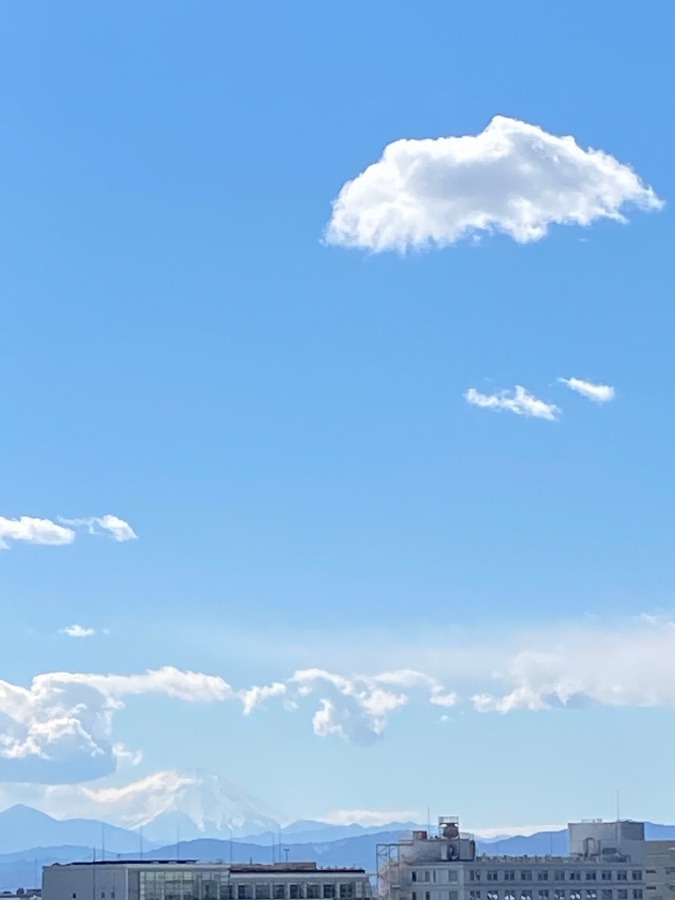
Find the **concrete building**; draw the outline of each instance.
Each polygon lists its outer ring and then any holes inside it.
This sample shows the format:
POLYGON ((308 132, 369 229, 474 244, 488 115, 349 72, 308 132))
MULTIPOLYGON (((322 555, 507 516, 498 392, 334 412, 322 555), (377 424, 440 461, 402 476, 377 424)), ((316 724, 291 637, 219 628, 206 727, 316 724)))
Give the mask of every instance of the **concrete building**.
POLYGON ((364 869, 342 868, 321 869, 314 863, 278 863, 270 865, 245 865, 214 863, 201 863, 194 860, 157 861, 147 860, 128 861, 117 860, 101 862, 80 862, 44 867, 42 897, 46 900, 369 900, 371 893, 370 881, 364 869))
POLYGON ((675 900, 675 840, 651 840, 647 842, 646 873, 646 900, 675 900))
POLYGON ((546 856, 477 856, 473 836, 459 832, 459 820, 447 817, 439 819, 438 835, 416 830, 408 838, 392 844, 379 845, 377 854, 378 900, 647 900, 645 886, 646 848, 643 823, 623 822, 606 823, 598 820, 568 825, 570 854, 564 857, 546 856))

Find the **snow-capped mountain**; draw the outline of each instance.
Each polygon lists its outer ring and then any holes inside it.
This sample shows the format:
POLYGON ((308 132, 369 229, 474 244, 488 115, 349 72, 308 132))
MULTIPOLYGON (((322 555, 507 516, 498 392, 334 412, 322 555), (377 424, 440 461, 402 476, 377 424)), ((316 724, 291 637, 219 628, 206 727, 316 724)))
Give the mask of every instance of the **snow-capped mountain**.
POLYGON ((219 775, 195 769, 160 771, 115 791, 118 815, 114 818, 127 828, 140 829, 149 840, 172 842, 206 836, 223 837, 258 833, 279 827, 272 811, 262 802, 250 796, 236 785, 219 775))

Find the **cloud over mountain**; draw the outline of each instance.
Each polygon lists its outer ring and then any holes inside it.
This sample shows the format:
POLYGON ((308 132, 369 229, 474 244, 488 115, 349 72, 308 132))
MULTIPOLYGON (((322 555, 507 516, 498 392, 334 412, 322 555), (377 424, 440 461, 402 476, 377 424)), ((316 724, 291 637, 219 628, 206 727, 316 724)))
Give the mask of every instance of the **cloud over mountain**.
POLYGON ((137 675, 105 675, 56 672, 36 676, 28 689, 0 680, 0 781, 13 782, 64 783, 91 780, 113 772, 120 757, 129 757, 129 751, 113 739, 113 717, 123 706, 124 698, 130 695, 161 694, 187 702, 207 702, 223 700, 232 695, 230 687, 219 677, 165 667, 137 675))
POLYGON ((377 252, 447 246, 469 237, 503 233, 521 244, 542 239, 553 224, 587 226, 601 218, 625 222, 624 207, 630 205, 646 210, 658 210, 664 205, 650 187, 645 186, 631 168, 600 150, 581 148, 572 136, 557 137, 532 124, 496 115, 481 134, 431 139, 397 140, 386 147, 380 159, 343 186, 333 204, 332 214, 326 233, 327 243, 377 252))

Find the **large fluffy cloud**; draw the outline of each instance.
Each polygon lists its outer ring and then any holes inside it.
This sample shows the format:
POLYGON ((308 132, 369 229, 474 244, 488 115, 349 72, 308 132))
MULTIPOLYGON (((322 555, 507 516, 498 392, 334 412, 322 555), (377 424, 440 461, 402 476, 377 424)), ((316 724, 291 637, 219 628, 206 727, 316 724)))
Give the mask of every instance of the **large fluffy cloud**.
POLYGON ((314 699, 312 722, 314 734, 321 737, 336 736, 356 744, 369 745, 381 738, 387 725, 390 714, 406 705, 412 697, 422 694, 434 705, 448 707, 453 706, 457 700, 456 694, 446 690, 440 682, 428 675, 411 669, 388 671, 369 676, 359 675, 346 676, 318 668, 297 670, 284 684, 278 682, 268 687, 260 687, 243 692, 245 711, 249 712, 272 696, 283 695, 289 708, 295 708, 304 701, 314 699))
POLYGON ((545 639, 537 646, 529 646, 515 652, 507 667, 497 680, 503 690, 490 693, 479 693, 473 697, 474 707, 481 711, 495 711, 506 713, 520 709, 535 711, 566 707, 574 708, 598 705, 613 707, 663 707, 675 709, 675 622, 646 619, 631 630, 577 629, 555 640, 545 639))
MULTIPOLYGON (((114 719, 130 696, 156 694, 191 703, 228 703, 248 716, 262 706, 275 704, 302 717, 301 725, 322 739, 336 738, 366 747, 382 739, 391 721, 412 706, 434 711, 436 719, 446 721, 452 707, 505 714, 518 709, 536 711, 594 706, 675 708, 675 621, 645 617, 611 628, 600 624, 551 629, 535 634, 504 634, 492 644, 473 642, 469 636, 436 635, 440 646, 424 645, 427 672, 417 668, 385 669, 371 674, 340 672, 330 668, 302 668, 274 682, 234 689, 221 676, 166 667, 139 674, 91 674, 56 672, 36 676, 28 688, 0 680, 0 781, 63 784, 90 780, 112 773, 120 762, 134 762, 134 753, 114 739, 114 719)), ((420 646, 394 648, 399 658, 419 656, 420 646)))
POLYGON ((122 708, 124 697, 135 694, 162 694, 187 702, 221 701, 235 696, 228 684, 219 677, 165 667, 137 675, 108 675, 56 672, 36 676, 28 689, 0 680, 0 781, 64 783, 94 779, 113 772, 120 757, 129 753, 113 741, 112 728, 114 712, 122 708))
POLYGON ((572 136, 557 137, 534 125, 497 115, 480 135, 417 140, 399 140, 386 146, 381 159, 344 185, 335 201, 325 237, 329 243, 373 251, 398 250, 450 245, 466 237, 500 232, 523 244, 543 238, 552 224, 573 224, 586 226, 601 218, 624 222, 623 207, 630 205, 646 210, 661 209, 662 203, 651 188, 644 185, 632 169, 601 150, 581 148, 572 136))

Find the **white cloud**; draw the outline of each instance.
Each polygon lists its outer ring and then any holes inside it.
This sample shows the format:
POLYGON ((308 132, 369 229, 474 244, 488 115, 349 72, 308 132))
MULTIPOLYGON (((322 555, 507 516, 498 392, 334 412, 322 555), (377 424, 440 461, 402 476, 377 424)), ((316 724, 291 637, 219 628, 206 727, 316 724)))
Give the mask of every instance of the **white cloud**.
POLYGON ((658 210, 664 205, 650 188, 628 167, 602 151, 581 148, 572 136, 560 137, 547 133, 541 127, 497 115, 480 135, 399 141, 387 145, 380 160, 343 186, 334 204, 325 237, 328 243, 378 252, 450 245, 468 237, 502 232, 522 244, 543 238, 552 224, 573 224, 587 226, 601 217, 624 222, 623 206, 632 205, 645 210, 658 210))
POLYGON ((109 514, 99 517, 88 517, 72 519, 59 518, 59 521, 67 525, 78 527, 84 527, 89 534, 106 534, 114 540, 118 542, 123 542, 135 539, 137 536, 132 528, 128 523, 116 516, 109 514))
POLYGON ((563 383, 572 390, 595 402, 604 403, 614 399, 615 395, 615 388, 609 385, 595 383, 573 377, 566 378, 560 377, 557 382, 563 383))
POLYGON ((539 711, 557 708, 580 708, 600 705, 610 707, 659 707, 675 709, 675 628, 671 622, 664 624, 660 619, 655 626, 644 620, 639 620, 630 627, 611 630, 600 627, 575 629, 564 635, 542 635, 536 646, 524 647, 514 653, 504 671, 496 680, 504 686, 501 691, 479 692, 472 699, 477 711, 506 713, 520 709, 539 711))
POLYGON ((555 421, 561 413, 560 409, 554 404, 545 402, 531 394, 522 386, 516 385, 514 391, 504 390, 491 394, 484 394, 472 387, 465 392, 464 397, 469 404, 485 409, 496 411, 508 411, 518 415, 555 421))
POLYGON ((372 744, 382 737, 391 713, 407 705, 410 700, 420 694, 436 706, 451 707, 457 702, 457 694, 446 690, 444 686, 434 678, 417 670, 407 669, 385 671, 374 675, 344 675, 317 668, 296 670, 285 682, 276 682, 269 686, 255 687, 237 693, 244 705, 244 710, 247 715, 271 697, 282 697, 285 709, 294 710, 318 694, 318 704, 312 715, 313 732, 320 737, 337 736, 347 741, 362 745, 372 744))
POLYGON ((14 519, 0 516, 0 549, 9 549, 8 541, 18 541, 46 545, 64 545, 71 544, 75 539, 75 533, 72 529, 64 527, 49 520, 24 516, 14 519))
POLYGON ((254 686, 250 688, 239 691, 238 695, 242 702, 245 715, 249 715, 254 709, 264 704, 266 700, 272 697, 284 696, 287 691, 286 685, 279 682, 275 682, 267 686, 254 686))
POLYGON ((25 516, 14 518, 0 517, 0 550, 9 549, 10 541, 56 546, 72 544, 77 536, 76 528, 83 527, 91 534, 107 533, 116 542, 128 541, 137 537, 128 523, 113 515, 104 516, 75 519, 67 519, 59 517, 59 524, 50 520, 25 516))
POLYGON ((161 694, 187 702, 207 702, 233 699, 234 695, 229 685, 219 677, 165 667, 137 675, 108 675, 56 672, 35 676, 29 689, 0 680, 0 781, 64 783, 94 779, 113 772, 119 759, 133 753, 112 740, 112 725, 114 713, 122 708, 124 699, 130 695, 161 694))
POLYGON ((73 624, 60 630, 59 633, 68 636, 68 637, 81 638, 87 637, 95 635, 95 629, 91 627, 87 627, 77 624, 73 624))

